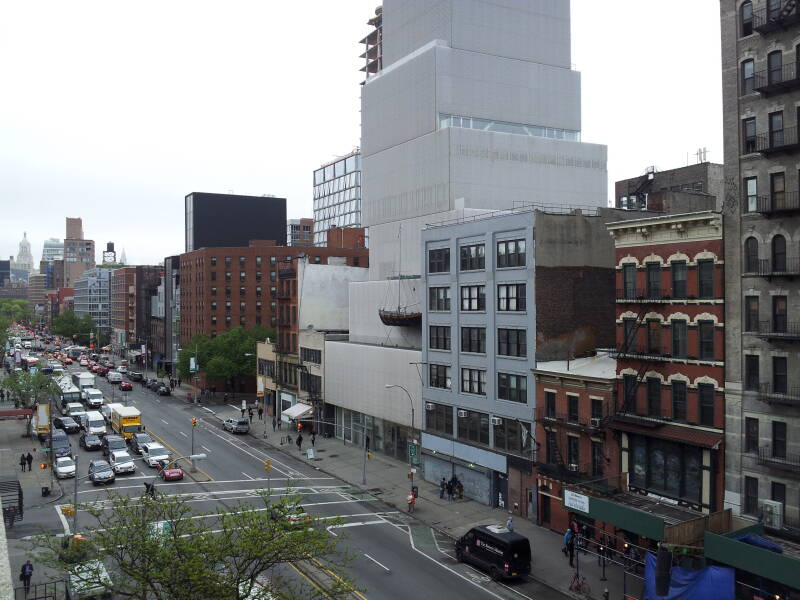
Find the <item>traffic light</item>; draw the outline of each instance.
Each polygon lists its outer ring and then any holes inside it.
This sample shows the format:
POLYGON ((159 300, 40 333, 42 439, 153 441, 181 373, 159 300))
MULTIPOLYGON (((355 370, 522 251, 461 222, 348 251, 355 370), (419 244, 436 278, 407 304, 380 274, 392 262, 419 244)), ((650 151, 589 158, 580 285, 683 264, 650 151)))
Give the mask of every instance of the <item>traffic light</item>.
POLYGON ((298 433, 302 431, 302 425, 301 423, 297 423, 297 429, 298 433))
POLYGON ((271 460, 269 459, 265 459, 264 465, 265 469, 266 472, 270 472, 271 468, 271 460))
POLYGON ((45 469, 47 468, 47 464, 46 462, 42 462, 41 464, 40 462, 40 469, 45 469))
POLYGON ((192 417, 192 427, 196 427, 197 425, 197 419, 196 417, 192 417))

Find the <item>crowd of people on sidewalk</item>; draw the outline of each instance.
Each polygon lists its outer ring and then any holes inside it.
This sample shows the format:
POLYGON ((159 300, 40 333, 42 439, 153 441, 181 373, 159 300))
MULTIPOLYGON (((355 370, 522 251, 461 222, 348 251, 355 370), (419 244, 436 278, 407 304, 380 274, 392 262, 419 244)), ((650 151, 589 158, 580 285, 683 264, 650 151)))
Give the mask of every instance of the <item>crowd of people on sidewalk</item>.
POLYGON ((443 476, 440 485, 440 499, 444 499, 446 493, 448 501, 454 501, 456 498, 463 499, 463 485, 457 477, 456 475, 453 475, 449 481, 443 476))

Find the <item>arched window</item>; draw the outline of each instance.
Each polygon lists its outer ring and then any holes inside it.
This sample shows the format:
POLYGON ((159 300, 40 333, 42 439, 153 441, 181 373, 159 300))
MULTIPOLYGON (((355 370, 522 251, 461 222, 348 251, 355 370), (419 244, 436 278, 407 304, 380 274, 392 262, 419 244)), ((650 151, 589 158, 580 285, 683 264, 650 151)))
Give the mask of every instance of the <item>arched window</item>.
POLYGON ((772 256, 772 266, 771 270, 774 272, 786 272, 786 241, 783 235, 775 235, 772 240, 772 246, 771 250, 772 256))
POLYGON ((742 4, 740 8, 741 32, 742 37, 750 35, 753 33, 753 9, 752 2, 748 1, 742 4))
POLYGON ((745 272, 750 273, 758 272, 758 242, 755 238, 751 237, 745 241, 744 257, 745 267, 745 272))

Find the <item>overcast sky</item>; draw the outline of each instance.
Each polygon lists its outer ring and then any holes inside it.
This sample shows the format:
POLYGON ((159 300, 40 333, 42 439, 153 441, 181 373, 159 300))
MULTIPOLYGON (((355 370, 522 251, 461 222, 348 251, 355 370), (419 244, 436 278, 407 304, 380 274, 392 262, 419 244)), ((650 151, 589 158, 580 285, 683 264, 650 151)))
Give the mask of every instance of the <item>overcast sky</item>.
MULTIPOLYGON (((183 197, 190 191, 285 195, 290 218, 312 215, 312 169, 359 144, 360 44, 379 0, 229 1, 110 2, 10 1, 0 14, 0 257, 13 255, 25 230, 38 263, 44 238, 64 236, 64 216, 83 217, 85 235, 102 247, 108 240, 125 249, 129 264, 152 264, 183 250, 183 197)), ((711 0, 572 0, 572 67, 582 72, 582 140, 609 145, 609 183, 641 174, 649 164, 665 170, 694 162, 697 148, 707 146, 709 161, 722 162, 721 94, 718 2, 711 0)))

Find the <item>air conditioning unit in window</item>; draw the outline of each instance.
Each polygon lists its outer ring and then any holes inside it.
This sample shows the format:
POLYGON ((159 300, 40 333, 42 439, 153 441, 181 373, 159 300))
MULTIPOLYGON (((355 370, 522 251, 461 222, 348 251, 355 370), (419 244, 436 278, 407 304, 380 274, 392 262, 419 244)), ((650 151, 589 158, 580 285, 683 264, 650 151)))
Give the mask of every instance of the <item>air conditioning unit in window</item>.
POLYGON ((578 472, 579 468, 579 465, 575 463, 571 463, 567 465, 567 469, 572 472, 578 472))
POLYGON ((434 410, 434 404, 429 402, 426 402, 425 405, 425 409, 428 411, 434 410))
POLYGON ((465 418, 468 416, 468 412, 465 410, 458 410, 457 412, 457 416, 460 418, 465 418))
POLYGON ((491 423, 493 426, 497 426, 502 425, 502 418, 498 417, 491 417, 491 423))
POLYGON ((595 429, 599 429, 601 427, 601 423, 602 419, 598 417, 592 417, 590 420, 590 426, 595 429))
POLYGON ((762 520, 766 528, 779 530, 783 527, 783 505, 781 502, 772 500, 762 500, 759 505, 761 510, 762 520))

